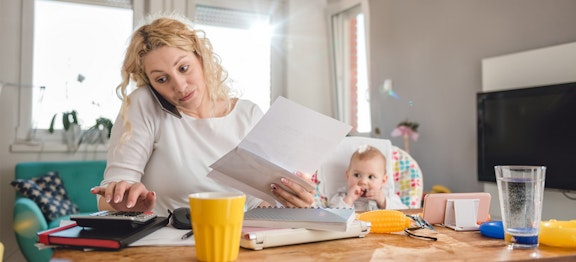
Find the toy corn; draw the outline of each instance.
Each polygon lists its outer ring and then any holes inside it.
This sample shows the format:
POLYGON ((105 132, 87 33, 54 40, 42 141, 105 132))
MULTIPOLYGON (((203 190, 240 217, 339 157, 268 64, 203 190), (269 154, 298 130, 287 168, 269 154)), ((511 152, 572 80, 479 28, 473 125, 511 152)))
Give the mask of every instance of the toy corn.
POLYGON ((370 232, 375 233, 387 233, 403 231, 411 226, 412 220, 403 213, 399 211, 395 210, 375 210, 366 212, 357 215, 358 220, 366 221, 371 223, 371 228, 370 232))

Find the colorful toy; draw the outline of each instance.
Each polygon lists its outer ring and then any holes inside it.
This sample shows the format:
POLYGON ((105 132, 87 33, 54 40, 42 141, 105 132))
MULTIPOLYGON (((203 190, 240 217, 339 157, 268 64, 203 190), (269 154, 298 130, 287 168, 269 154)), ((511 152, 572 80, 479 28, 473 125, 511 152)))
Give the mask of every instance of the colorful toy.
POLYGON ((542 221, 540 227, 540 236, 539 242, 544 245, 560 247, 576 247, 576 220, 564 221, 559 221, 552 219, 548 221, 542 221))
POLYGON ((371 228, 370 232, 375 233, 385 233, 398 232, 410 227, 413 221, 403 213, 399 211, 395 210, 374 210, 359 214, 355 217, 359 220, 366 221, 371 223, 371 228))
MULTIPOLYGON (((542 221, 540 225, 539 242, 541 244, 549 246, 562 247, 576 247, 576 220, 564 221, 558 221, 554 219, 547 221, 542 221)), ((479 229, 483 236, 504 239, 504 229, 501 221, 491 221, 481 224, 479 229)))

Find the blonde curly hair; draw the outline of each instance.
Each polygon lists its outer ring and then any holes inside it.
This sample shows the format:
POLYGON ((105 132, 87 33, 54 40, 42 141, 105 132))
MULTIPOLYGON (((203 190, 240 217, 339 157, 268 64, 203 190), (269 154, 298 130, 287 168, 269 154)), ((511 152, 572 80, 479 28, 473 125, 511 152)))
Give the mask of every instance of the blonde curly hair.
POLYGON ((226 82, 228 75, 222 66, 220 57, 214 53, 211 43, 206 37, 204 31, 200 30, 194 30, 191 22, 185 18, 174 14, 169 15, 151 15, 146 18, 144 23, 132 34, 131 39, 127 48, 121 70, 121 75, 122 79, 121 83, 116 89, 118 95, 123 101, 120 113, 125 127, 126 127, 121 140, 125 141, 131 136, 131 125, 129 120, 126 116, 127 109, 130 105, 129 92, 128 88, 132 80, 138 88, 150 86, 150 81, 145 73, 143 62, 143 57, 150 52, 160 47, 175 47, 187 51, 193 52, 198 58, 202 66, 209 99, 214 102, 221 100, 226 100, 230 106, 231 94, 230 89, 226 82))

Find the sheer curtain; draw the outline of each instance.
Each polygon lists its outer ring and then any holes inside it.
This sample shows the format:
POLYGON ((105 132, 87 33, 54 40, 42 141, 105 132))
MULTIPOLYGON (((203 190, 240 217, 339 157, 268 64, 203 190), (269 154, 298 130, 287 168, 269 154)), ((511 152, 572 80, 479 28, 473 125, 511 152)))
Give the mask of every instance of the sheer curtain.
POLYGON ((328 15, 328 21, 331 27, 330 33, 332 65, 332 81, 334 88, 335 111, 338 119, 353 126, 353 134, 370 136, 371 128, 370 97, 369 80, 369 64, 367 60, 369 56, 368 39, 367 1, 343 1, 334 2, 329 8, 328 15))

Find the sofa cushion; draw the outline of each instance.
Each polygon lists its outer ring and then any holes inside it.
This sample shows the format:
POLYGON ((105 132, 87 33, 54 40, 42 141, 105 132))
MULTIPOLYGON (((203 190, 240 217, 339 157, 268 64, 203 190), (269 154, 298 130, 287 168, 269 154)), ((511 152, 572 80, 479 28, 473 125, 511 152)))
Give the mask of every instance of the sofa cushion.
POLYGON ((11 184, 19 193, 35 202, 40 208, 43 214, 48 221, 56 219, 62 216, 77 213, 78 211, 77 207, 68 197, 63 183, 56 171, 51 171, 37 178, 27 179, 17 179, 11 182, 11 184))

